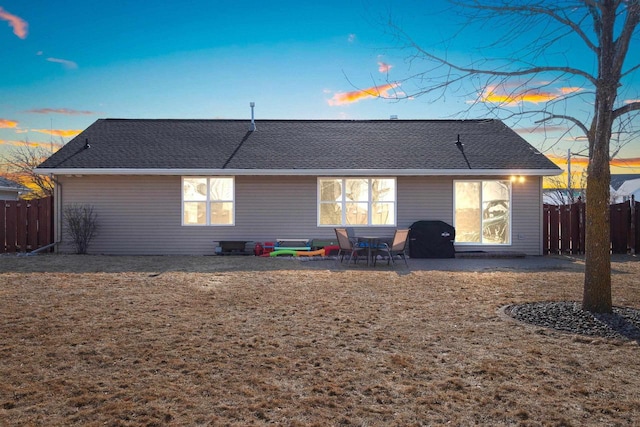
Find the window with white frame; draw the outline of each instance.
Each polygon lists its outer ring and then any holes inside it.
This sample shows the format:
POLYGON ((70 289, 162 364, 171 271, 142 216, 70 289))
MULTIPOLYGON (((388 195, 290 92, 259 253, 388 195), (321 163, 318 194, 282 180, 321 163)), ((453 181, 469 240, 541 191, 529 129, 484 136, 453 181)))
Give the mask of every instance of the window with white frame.
POLYGON ((345 226, 349 225, 374 226, 396 226, 396 178, 334 178, 318 178, 318 226, 345 226))
POLYGON ((230 177, 182 177, 182 203, 183 207, 182 216, 182 225, 222 225, 234 225, 234 178, 230 177))
POLYGON ((496 245, 507 245, 511 243, 511 182, 504 180, 489 180, 483 181, 476 180, 472 181, 454 181, 455 224, 456 234, 455 243, 461 243, 496 245))

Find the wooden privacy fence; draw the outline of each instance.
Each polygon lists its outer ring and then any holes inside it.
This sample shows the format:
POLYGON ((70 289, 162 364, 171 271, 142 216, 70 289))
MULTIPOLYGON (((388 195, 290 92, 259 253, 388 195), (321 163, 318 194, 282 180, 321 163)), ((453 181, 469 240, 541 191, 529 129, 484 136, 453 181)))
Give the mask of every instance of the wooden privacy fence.
MULTIPOLYGON (((543 205, 543 212, 543 249, 545 254, 584 254, 585 248, 585 203, 579 202, 569 205, 543 205)), ((640 202, 631 201, 610 205, 610 218, 611 252, 617 254, 636 253, 638 243, 640 243, 640 202)))
POLYGON ((41 199, 10 201, 0 201, 0 253, 9 253, 33 251, 53 243, 53 196, 41 199))

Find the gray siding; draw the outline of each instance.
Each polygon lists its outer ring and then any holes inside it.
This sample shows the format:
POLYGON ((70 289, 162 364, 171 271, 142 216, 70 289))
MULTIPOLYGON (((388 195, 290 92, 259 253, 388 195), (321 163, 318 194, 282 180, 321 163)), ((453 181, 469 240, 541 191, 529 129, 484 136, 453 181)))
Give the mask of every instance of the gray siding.
MULTIPOLYGON (((90 253, 118 254, 214 254, 214 241, 229 240, 270 241, 278 239, 308 238, 335 239, 333 227, 317 227, 317 181, 315 177, 293 176, 250 177, 242 176, 235 177, 236 191, 235 226, 210 227, 181 225, 181 176, 86 176, 81 177, 59 176, 62 204, 85 203, 93 205, 98 215, 99 233, 88 249, 90 253)), ((417 220, 440 220, 453 224, 453 177, 397 177, 397 227, 407 227, 417 220)), ((541 254, 541 178, 531 177, 523 184, 514 184, 512 193, 513 203, 512 246, 482 247, 464 246, 463 250, 512 250, 534 255, 541 254)), ((393 228, 377 227, 375 234, 392 235, 393 228)), ((66 236, 62 233, 63 243, 60 250, 64 252, 72 251, 66 236)))
MULTIPOLYGON (((416 220, 440 220, 455 226, 453 215, 454 196, 453 185, 454 180, 486 180, 492 178, 484 177, 413 177, 409 178, 398 178, 398 203, 401 208, 398 215, 398 227, 410 226, 416 220)), ((525 183, 512 183, 512 240, 510 245, 478 245, 462 244, 456 245, 456 250, 463 251, 511 251, 522 252, 529 255, 542 255, 542 249, 542 179, 538 177, 527 177, 525 183)), ((495 179, 507 180, 511 178, 507 177, 495 177, 495 179)))

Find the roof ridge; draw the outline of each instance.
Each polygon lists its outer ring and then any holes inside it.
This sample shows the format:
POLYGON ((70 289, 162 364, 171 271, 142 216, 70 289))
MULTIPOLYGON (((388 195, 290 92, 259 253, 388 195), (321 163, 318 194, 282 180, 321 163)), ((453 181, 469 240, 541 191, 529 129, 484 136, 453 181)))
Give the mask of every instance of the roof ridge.
MULTIPOLYGON (((264 118, 262 119, 255 119, 255 121, 266 122, 338 122, 342 123, 363 122, 382 122, 386 123, 391 122, 464 122, 474 123, 485 122, 489 123, 498 122, 502 120, 489 118, 467 119, 286 119, 264 118)), ((101 118, 96 121, 153 121, 157 122, 164 121, 209 121, 214 122, 218 121, 239 122, 250 122, 250 118, 124 118, 113 117, 109 118, 101 118)))

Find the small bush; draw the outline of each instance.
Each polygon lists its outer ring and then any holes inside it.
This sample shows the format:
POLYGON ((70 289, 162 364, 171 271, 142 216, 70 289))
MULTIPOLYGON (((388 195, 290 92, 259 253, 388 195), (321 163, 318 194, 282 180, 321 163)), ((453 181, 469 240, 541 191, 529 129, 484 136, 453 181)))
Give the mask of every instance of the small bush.
POLYGON ((63 214, 67 233, 73 242, 77 254, 86 254, 90 241, 96 236, 98 227, 97 222, 97 216, 92 205, 82 204, 73 204, 65 206, 63 214))

